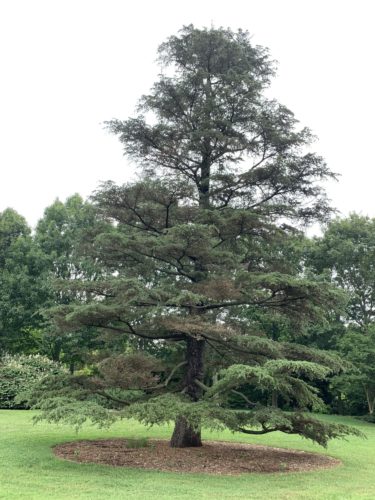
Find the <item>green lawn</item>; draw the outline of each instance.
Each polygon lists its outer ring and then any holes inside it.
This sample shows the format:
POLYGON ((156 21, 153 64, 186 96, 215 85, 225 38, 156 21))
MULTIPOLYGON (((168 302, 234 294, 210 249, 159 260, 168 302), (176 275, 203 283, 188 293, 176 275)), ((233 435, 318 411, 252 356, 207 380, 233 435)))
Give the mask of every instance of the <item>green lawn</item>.
POLYGON ((343 465, 335 469, 306 473, 285 474, 281 473, 264 475, 252 474, 234 477, 223 477, 194 474, 167 473, 73 463, 54 458, 51 448, 54 444, 75 439, 122 436, 129 437, 169 437, 171 429, 164 426, 148 430, 136 423, 120 422, 106 432, 91 427, 77 434, 69 427, 44 424, 32 425, 32 412, 0 410, 0 498, 8 500, 15 499, 39 500, 46 499, 105 499, 260 499, 345 499, 360 498, 375 499, 375 425, 362 423, 350 418, 324 416, 325 419, 359 426, 369 439, 350 438, 346 441, 333 441, 326 451, 300 438, 276 433, 262 437, 235 435, 228 433, 205 433, 209 438, 257 443, 327 453, 342 460, 343 465))

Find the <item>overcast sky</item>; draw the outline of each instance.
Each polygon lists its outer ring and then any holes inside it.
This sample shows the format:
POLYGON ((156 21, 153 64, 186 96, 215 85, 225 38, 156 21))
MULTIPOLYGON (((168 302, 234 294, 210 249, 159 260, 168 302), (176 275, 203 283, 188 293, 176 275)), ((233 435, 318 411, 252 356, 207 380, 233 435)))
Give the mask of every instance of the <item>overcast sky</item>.
POLYGON ((326 186, 333 204, 344 214, 355 211, 375 217, 375 162, 374 158, 375 82, 374 58, 375 40, 373 1, 317 0, 153 0, 0 0, 0 211, 9 206, 25 216, 33 226, 56 197, 63 199, 76 192, 88 196, 103 179, 123 183, 131 177, 133 169, 122 155, 121 145, 103 129, 103 122, 112 118, 124 119, 133 114, 137 98, 149 89, 159 72, 155 62, 157 46, 184 25, 192 23, 198 27, 214 25, 248 30, 253 35, 253 43, 269 47, 271 54, 279 63, 278 75, 271 89, 271 94, 292 110, 303 125, 309 126, 318 137, 315 150, 325 157, 332 170, 341 174, 339 183, 326 186))

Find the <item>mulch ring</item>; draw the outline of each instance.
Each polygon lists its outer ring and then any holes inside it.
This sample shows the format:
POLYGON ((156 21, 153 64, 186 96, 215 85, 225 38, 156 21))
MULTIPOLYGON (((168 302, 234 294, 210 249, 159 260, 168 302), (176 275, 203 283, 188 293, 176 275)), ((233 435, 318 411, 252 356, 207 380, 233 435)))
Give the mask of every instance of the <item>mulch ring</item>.
POLYGON ((203 473, 225 475, 234 475, 250 473, 300 472, 330 468, 340 465, 340 461, 328 456, 296 450, 292 450, 249 444, 210 441, 206 441, 201 448, 171 448, 168 441, 162 440, 149 440, 140 447, 134 447, 132 440, 120 439, 109 439, 107 440, 85 440, 66 443, 58 445, 53 448, 54 454, 61 458, 77 462, 102 464, 114 466, 173 472, 192 473, 203 473))

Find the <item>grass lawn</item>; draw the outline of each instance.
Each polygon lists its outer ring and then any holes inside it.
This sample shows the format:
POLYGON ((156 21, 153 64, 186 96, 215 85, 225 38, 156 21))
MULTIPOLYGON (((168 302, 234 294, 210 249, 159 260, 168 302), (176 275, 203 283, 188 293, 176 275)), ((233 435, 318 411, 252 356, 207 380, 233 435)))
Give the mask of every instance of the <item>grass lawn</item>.
POLYGON ((70 427, 42 424, 32 425, 32 411, 0 410, 0 498, 8 500, 15 499, 39 500, 46 499, 105 499, 269 499, 340 499, 345 500, 357 498, 375 499, 375 425, 362 423, 352 418, 325 416, 324 419, 357 426, 368 436, 367 440, 351 437, 348 441, 336 440, 325 450, 298 437, 276 433, 261 437, 238 435, 228 433, 205 433, 206 438, 249 442, 326 453, 342 460, 343 465, 335 469, 305 473, 283 474, 251 474, 234 477, 212 476, 201 474, 182 474, 119 468, 87 464, 77 464, 54 458, 50 446, 63 442, 76 439, 118 437, 170 437, 171 427, 156 427, 150 430, 134 422, 122 421, 106 431, 88 427, 77 435, 70 427))

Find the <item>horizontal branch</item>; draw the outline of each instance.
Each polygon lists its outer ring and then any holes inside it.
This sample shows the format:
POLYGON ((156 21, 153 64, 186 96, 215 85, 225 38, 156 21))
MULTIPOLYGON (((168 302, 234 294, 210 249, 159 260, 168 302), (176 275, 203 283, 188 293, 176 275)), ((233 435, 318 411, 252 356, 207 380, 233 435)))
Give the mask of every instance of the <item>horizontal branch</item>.
POLYGON ((172 340, 177 341, 186 340, 186 334, 167 334, 149 335, 142 332, 137 331, 132 328, 126 329, 109 325, 100 325, 91 323, 86 326, 91 326, 97 328, 107 329, 121 333, 124 333, 151 340, 172 340))
POLYGON ((97 394, 110 400, 127 406, 131 405, 132 403, 129 402, 121 399, 114 396, 110 395, 104 391, 98 391, 98 390, 93 393, 96 394, 97 394))
MULTIPOLYGON (((254 301, 244 300, 207 304, 178 304, 165 302, 164 306, 172 308, 193 309, 199 311, 205 311, 230 307, 245 305, 252 306, 276 308, 286 307, 290 303, 306 299, 308 295, 302 295, 295 297, 283 297, 278 300, 272 300, 277 296, 273 294, 263 300, 254 301)), ((160 305, 158 302, 140 302, 136 304, 139 307, 156 307, 160 305)))
POLYGON ((261 435, 277 431, 282 429, 274 428, 265 428, 261 430, 251 430, 240 427, 239 428, 238 426, 237 431, 248 434, 255 435, 261 435))

